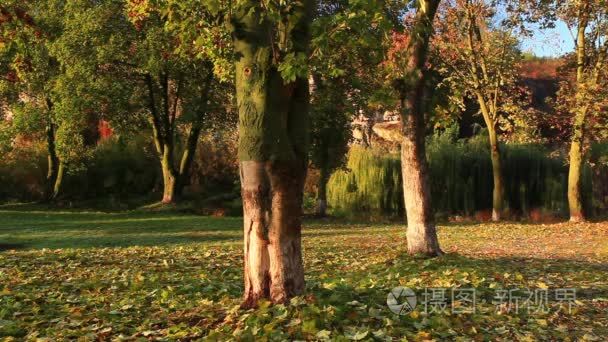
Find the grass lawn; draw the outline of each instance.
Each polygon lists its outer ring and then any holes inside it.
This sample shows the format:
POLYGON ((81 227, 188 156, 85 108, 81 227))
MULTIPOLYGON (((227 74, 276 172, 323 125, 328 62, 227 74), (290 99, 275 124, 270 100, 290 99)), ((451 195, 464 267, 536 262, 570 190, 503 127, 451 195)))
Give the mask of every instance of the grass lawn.
POLYGON ((608 339, 608 223, 535 225, 506 223, 440 226, 439 234, 446 256, 428 261, 406 255, 404 227, 399 225, 357 224, 338 222, 306 222, 304 229, 304 253, 307 287, 306 297, 293 299, 288 305, 269 306, 265 302, 256 310, 239 310, 239 301, 242 288, 241 220, 237 218, 217 218, 161 213, 114 213, 59 212, 0 208, 0 339, 13 340, 157 340, 226 339, 391 340, 581 340, 600 341, 608 339), (386 303, 388 293, 397 286, 409 287, 416 292, 418 303, 414 311, 402 315, 392 314, 386 303), (475 289, 475 312, 467 312, 474 306, 457 296, 471 289, 475 289), (423 292, 436 294, 424 305, 423 292), (567 288, 576 289, 576 300, 566 297, 571 293, 567 288), (503 290, 512 290, 510 301, 503 290))

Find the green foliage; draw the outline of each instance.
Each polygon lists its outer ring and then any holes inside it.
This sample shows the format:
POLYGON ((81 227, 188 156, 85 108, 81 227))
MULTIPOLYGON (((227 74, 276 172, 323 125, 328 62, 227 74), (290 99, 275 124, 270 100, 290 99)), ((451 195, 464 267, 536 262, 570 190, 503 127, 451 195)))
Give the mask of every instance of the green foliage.
MULTIPOLYGON (((479 211, 492 209, 492 167, 486 135, 482 134, 468 140, 457 140, 458 134, 457 126, 453 126, 442 133, 437 133, 428 139, 427 148, 433 205, 438 215, 472 215, 479 211)), ((382 215, 395 216, 403 213, 400 159, 398 154, 391 154, 378 150, 353 147, 349 153, 347 170, 334 172, 328 185, 328 204, 340 213, 378 216, 382 215)), ((501 146, 505 160, 504 167, 506 207, 513 217, 525 216, 537 209, 556 215, 567 214, 567 165, 562 157, 552 156, 549 150, 541 146, 508 144, 501 146)), ((596 213, 606 205, 604 197, 594 198, 593 189, 603 187, 605 169, 593 168, 597 174, 592 176, 592 169, 586 165, 584 173, 584 204, 587 212, 596 213)), ((601 145, 597 145, 595 155, 601 154, 601 145)))
POLYGON ((351 125, 355 110, 351 102, 347 101, 347 95, 350 89, 343 78, 323 80, 316 76, 311 98, 310 125, 311 144, 310 149, 310 161, 317 169, 323 170, 325 178, 329 176, 334 170, 344 165, 349 142, 352 138, 352 130, 351 125))
MULTIPOLYGON (((68 204, 76 206, 100 205, 112 208, 123 208, 132 204, 141 205, 141 199, 151 201, 157 198, 162 177, 155 150, 147 135, 139 134, 127 138, 116 136, 101 142, 91 149, 82 162, 86 167, 72 169, 70 175, 65 180, 61 204, 68 204)), ((238 169, 236 161, 236 146, 233 135, 221 137, 205 137, 199 141, 192 170, 186 182, 191 188, 188 193, 189 197, 196 200, 230 194, 230 200, 239 196, 232 195, 238 182, 238 169)), ((42 144, 36 143, 13 149, 3 155, 4 161, 0 166, 0 201, 32 201, 40 199, 44 190, 44 182, 46 174, 46 149, 42 144)), ((185 147, 181 144, 176 147, 179 153, 185 147)))
POLYGON ((381 215, 402 215, 404 211, 400 161, 399 156, 395 154, 389 154, 384 151, 368 149, 354 145, 349 152, 346 170, 338 170, 331 177, 328 184, 328 203, 338 212, 342 212, 347 214, 366 213, 376 216, 381 215))
POLYGON ((46 161, 45 148, 39 144, 34 144, 29 146, 24 146, 18 149, 8 149, 2 153, 2 161, 0 164, 0 201, 10 200, 15 201, 29 201, 41 199, 45 189, 46 161))
MULTIPOLYGON (((598 341, 608 333, 605 309, 608 278, 601 265, 608 260, 608 243, 604 237, 605 228, 601 223, 542 225, 492 224, 439 227, 438 234, 447 256, 424 261, 407 255, 403 226, 308 222, 303 232, 307 281, 306 296, 295 298, 286 304, 270 306, 267 301, 251 311, 239 309, 242 290, 242 223, 240 219, 203 217, 170 213, 102 213, 42 211, 36 208, 20 211, 0 209, 0 248, 10 249, 0 252, 0 335, 15 340, 39 339, 58 340, 264 340, 425 340, 565 340, 598 341), (479 309, 473 314, 424 314, 422 302, 424 287, 476 288, 479 309), (517 313, 497 309, 493 302, 497 290, 521 288, 539 289, 549 287, 548 313, 522 309, 517 313), (419 304, 411 315, 397 316, 386 307, 387 294, 396 286, 407 286, 417 292, 419 304), (569 314, 566 304, 560 305, 552 296, 556 288, 577 288, 577 300, 569 314), (572 236, 585 240, 585 244, 572 244, 572 236), (593 288, 591 295, 583 289, 593 288)), ((453 303, 447 290, 448 310, 453 303)))

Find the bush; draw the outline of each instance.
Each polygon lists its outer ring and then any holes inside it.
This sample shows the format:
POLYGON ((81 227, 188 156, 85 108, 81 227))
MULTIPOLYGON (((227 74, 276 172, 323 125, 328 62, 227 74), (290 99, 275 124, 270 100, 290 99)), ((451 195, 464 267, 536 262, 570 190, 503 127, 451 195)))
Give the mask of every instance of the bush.
MULTIPOLYGON (((125 208, 126 203, 130 207, 160 198, 162 191, 162 175, 155 148, 148 135, 138 135, 127 140, 114 136, 100 142, 76 165, 68 165, 62 186, 59 202, 72 203, 79 205, 109 208, 125 208)), ((232 199, 239 194, 238 167, 236 160, 236 139, 232 137, 216 136, 202 138, 199 143, 192 170, 185 192, 189 199, 198 201, 221 194, 232 194, 224 197, 232 199)), ((41 199, 44 191, 47 166, 44 144, 40 143, 21 144, 8 153, 0 167, 0 201, 31 201, 41 199)), ((181 147, 177 146, 176 155, 181 156, 181 147)))
POLYGON ((381 150, 367 149, 360 146, 354 146, 349 150, 347 165, 347 170, 339 170, 332 175, 328 183, 328 201, 335 213, 357 216, 361 213, 371 214, 373 216, 394 216, 403 215, 404 211, 400 161, 398 154, 391 154, 381 150))
MULTIPOLYGON (((427 140, 427 152, 433 205, 438 216, 462 215, 471 216, 480 211, 491 210, 493 185, 492 168, 487 138, 482 134, 467 140, 458 140, 458 131, 453 128, 434 135, 427 140)), ((376 216, 381 215, 396 217, 403 215, 403 201, 399 154, 353 146, 349 153, 347 170, 335 172, 328 185, 328 201, 335 214, 376 216)), ((568 214, 567 194, 567 182, 568 168, 564 156, 555 155, 541 145, 510 145, 501 146, 503 157, 503 172, 505 179, 505 208, 512 217, 527 216, 534 210, 563 216, 568 214)), ((606 167, 602 168, 586 166, 583 172, 583 189, 585 209, 589 215, 600 213, 608 201, 608 195, 598 190, 606 188, 606 167)), ((590 155, 603 155, 599 146, 590 155)))
POLYGON ((43 144, 31 143, 23 143, 21 148, 12 150, 2 154, 2 160, 0 163, 0 200, 32 201, 43 196, 45 189, 46 169, 47 171, 45 150, 43 144))

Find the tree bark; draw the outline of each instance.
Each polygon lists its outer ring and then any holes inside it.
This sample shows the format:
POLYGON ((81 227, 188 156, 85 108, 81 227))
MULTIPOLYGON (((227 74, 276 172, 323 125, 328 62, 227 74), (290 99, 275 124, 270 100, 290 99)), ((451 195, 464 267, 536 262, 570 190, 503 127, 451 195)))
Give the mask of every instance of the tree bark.
POLYGON ((491 154, 493 181, 493 203, 492 220, 496 222, 500 221, 502 217, 503 204, 504 200, 504 185, 502 167, 502 160, 498 140, 496 131, 492 123, 487 124, 488 129, 491 154))
MULTIPOLYGON (((442 254, 438 241, 431 202, 428 175, 428 166, 425 153, 424 126, 421 121, 421 116, 412 114, 403 117, 403 138, 401 144, 401 158, 404 198, 407 218, 407 236, 408 252, 413 255, 420 254, 431 256, 437 256, 442 254)), ((410 102, 415 101, 411 95, 410 102)))
MULTIPOLYGON (((275 62, 274 43, 268 32, 272 32, 272 23, 264 18, 258 1, 251 0, 241 5, 233 19, 233 37, 236 52, 240 56, 236 63, 237 102, 239 113, 239 155, 241 171, 241 188, 244 211, 244 291, 242 307, 247 308, 255 307, 260 299, 267 299, 275 303, 283 303, 304 292, 304 278, 301 245, 301 226, 302 200, 307 161, 307 122, 309 98, 307 77, 297 77, 294 82, 287 82, 282 79, 275 62)), ((295 52, 308 52, 310 16, 314 7, 314 1, 306 0, 296 10, 302 13, 294 28, 287 33, 295 52)))
POLYGON ((175 192, 178 198, 182 196, 183 192, 183 189, 187 183, 190 176, 190 173, 196 152, 200 135, 202 128, 200 124, 194 124, 190 131, 188 135, 186 146, 182 154, 177 180, 175 188, 175 192))
POLYGON ((570 222, 580 222, 585 221, 585 217, 582 203, 581 186, 581 178, 583 163, 583 136, 584 132, 583 128, 584 122, 584 113, 578 113, 575 118, 573 133, 569 155, 568 193, 568 198, 570 217, 570 222))
POLYGON ((61 182, 64 168, 57 153, 56 146, 56 126, 52 118, 51 112, 53 108, 52 102, 48 99, 46 99, 48 112, 47 117, 46 137, 47 143, 47 162, 48 168, 46 180, 46 187, 44 195, 44 201, 52 201, 59 195, 61 182))
POLYGON ((577 108, 574 111, 573 129, 569 157, 568 198, 570 217, 570 222, 578 222, 585 221, 581 192, 581 176, 583 160, 584 126, 586 114, 586 104, 581 103, 579 99, 583 97, 585 78, 585 68, 587 56, 586 51, 586 30, 589 20, 589 4, 586 2, 581 2, 578 14, 578 24, 576 46, 577 68, 576 83, 577 81, 576 99, 577 108))
POLYGON ((165 147, 165 152, 163 155, 161 162, 161 166, 163 178, 163 191, 162 204, 169 204, 177 202, 177 194, 176 188, 178 184, 178 180, 179 176, 177 173, 173 164, 173 159, 167 147, 165 147))
POLYGON ((428 175, 428 167, 425 152, 425 102, 427 74, 425 68, 429 42, 432 35, 434 17, 440 0, 429 0, 427 1, 420 1, 415 24, 412 30, 409 50, 411 55, 407 66, 408 70, 408 77, 397 81, 396 85, 401 94, 402 124, 401 159, 404 197, 407 219, 407 235, 408 253, 413 254, 423 254, 429 256, 437 256, 442 254, 438 241, 431 202, 428 175))
POLYGON ((61 187, 63 182, 63 178, 65 173, 65 163, 61 162, 60 161, 59 165, 56 178, 54 183, 53 186, 52 200, 54 200, 58 198, 61 192, 61 187))

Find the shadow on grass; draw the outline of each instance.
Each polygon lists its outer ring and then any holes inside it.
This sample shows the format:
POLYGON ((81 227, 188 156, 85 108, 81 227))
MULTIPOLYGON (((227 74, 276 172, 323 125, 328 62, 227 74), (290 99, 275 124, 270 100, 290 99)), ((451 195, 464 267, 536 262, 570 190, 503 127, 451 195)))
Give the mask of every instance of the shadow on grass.
POLYGON ((115 214, 80 212, 32 211, 14 211, 0 210, 0 250, 54 248, 124 247, 131 246, 144 246, 208 242, 221 242, 239 239, 242 218, 220 218, 163 213, 152 214, 148 213, 119 213, 115 214))

